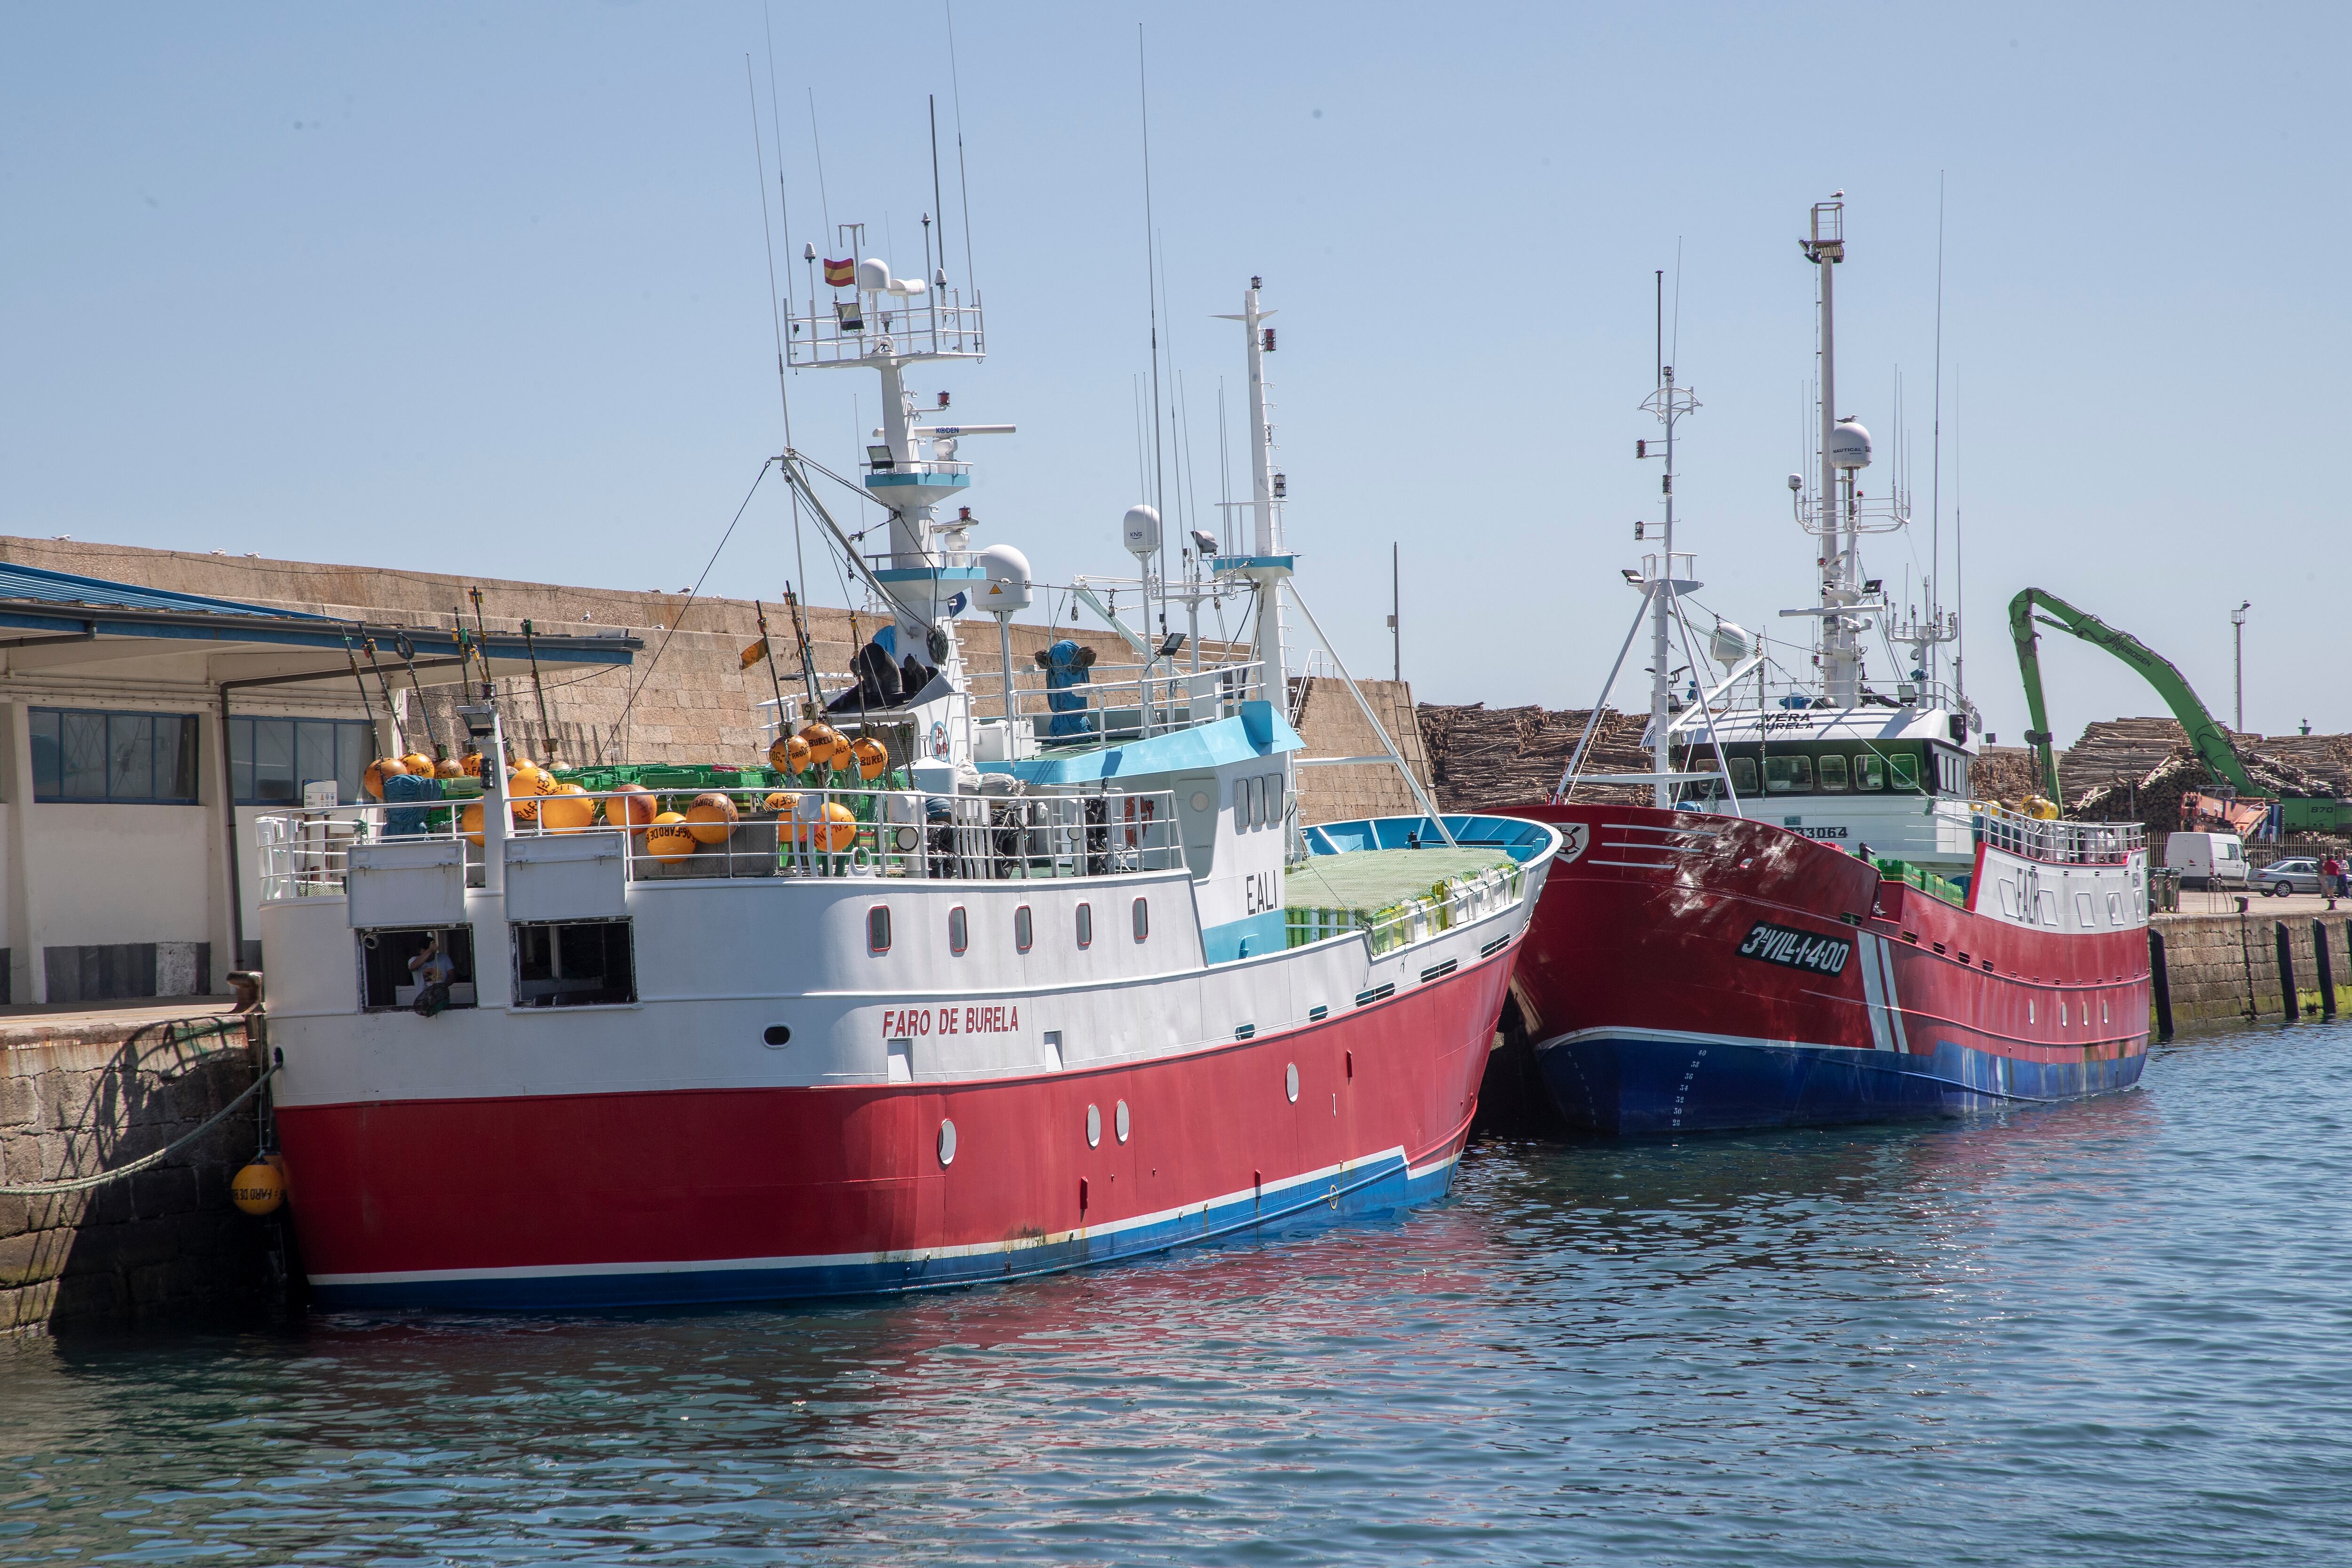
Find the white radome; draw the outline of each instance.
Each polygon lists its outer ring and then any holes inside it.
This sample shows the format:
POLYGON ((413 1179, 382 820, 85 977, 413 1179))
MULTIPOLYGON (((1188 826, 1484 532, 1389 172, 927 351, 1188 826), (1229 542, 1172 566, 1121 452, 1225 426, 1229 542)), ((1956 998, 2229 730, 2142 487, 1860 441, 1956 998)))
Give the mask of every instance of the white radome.
POLYGON ((1830 455, 1832 467, 1843 469, 1858 469, 1869 466, 1872 459, 1872 442, 1867 429, 1856 421, 1847 420, 1837 423, 1832 429, 1830 440, 1830 455))
POLYGON ((991 614, 1008 614, 1028 608, 1032 602, 1032 572, 1024 554, 1012 544, 997 543, 977 552, 973 563, 986 573, 987 582, 977 596, 975 607, 991 614))
POLYGON ((1140 557, 1157 553, 1160 543, 1160 518, 1156 510, 1149 505, 1139 504, 1129 509, 1123 520, 1123 544, 1129 552, 1140 557))

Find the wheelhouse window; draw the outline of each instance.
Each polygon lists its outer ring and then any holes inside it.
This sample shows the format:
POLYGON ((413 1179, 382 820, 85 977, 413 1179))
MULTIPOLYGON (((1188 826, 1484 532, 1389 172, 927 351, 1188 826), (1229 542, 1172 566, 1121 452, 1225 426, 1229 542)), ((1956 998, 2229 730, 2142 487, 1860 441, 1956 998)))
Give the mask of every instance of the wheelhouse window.
POLYGON ((1828 754, 1818 758, 1818 786, 1823 793, 1843 793, 1849 789, 1848 760, 1843 755, 1828 754))
POLYGON ((1023 953, 1030 952, 1034 943, 1034 927, 1032 908, 1024 903, 1016 908, 1013 920, 1016 951, 1023 953))
POLYGON ((357 721, 276 718, 232 718, 228 728, 235 799, 238 805, 299 805, 304 784, 333 779, 339 803, 352 804, 362 800, 362 779, 376 743, 373 724, 357 721))
POLYGON ((968 917, 965 906, 955 906, 950 909, 948 921, 950 947, 952 954, 962 955, 969 946, 968 917))
POLYGON ((1892 786, 1895 790, 1916 792, 1920 785, 1919 757, 1906 753, 1896 753, 1887 758, 1892 786))
POLYGON ((1752 759, 1741 755, 1727 758, 1731 788, 1738 794, 1744 795, 1756 794, 1758 777, 1756 764, 1752 759))
POLYGON ((538 1007, 626 1005, 635 1002, 631 921, 621 920, 514 924, 514 1005, 519 1007, 538 1007))
POLYGON ((1810 793, 1813 784, 1813 772, 1811 759, 1803 756, 1781 755, 1768 755, 1764 762, 1763 777, 1767 792, 1777 794, 1810 793))
POLYGON ((28 713, 35 801, 62 803, 197 805, 198 720, 193 715, 35 708, 28 713))
POLYGON ((1093 930, 1090 903, 1082 901, 1076 905, 1076 945, 1082 949, 1090 947, 1093 937, 1093 930))
POLYGON ((1885 784, 1886 771, 1884 760, 1874 752, 1854 757, 1853 770, 1853 786, 1857 791, 1874 792, 1884 790, 1885 784))
POLYGON ((357 932, 362 1008, 373 1012, 415 1007, 423 988, 446 975, 447 1007, 473 1007, 477 997, 472 931, 468 925, 444 928, 376 928, 357 932))
POLYGON ((1150 914, 1148 899, 1139 896, 1131 902, 1131 921, 1134 940, 1140 942, 1148 939, 1150 931, 1150 914))

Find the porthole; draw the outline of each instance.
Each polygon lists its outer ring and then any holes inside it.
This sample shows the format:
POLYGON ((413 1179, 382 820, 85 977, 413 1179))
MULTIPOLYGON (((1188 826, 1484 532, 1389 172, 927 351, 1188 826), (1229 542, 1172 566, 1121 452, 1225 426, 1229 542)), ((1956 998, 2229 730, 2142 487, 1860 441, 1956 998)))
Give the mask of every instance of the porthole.
POLYGON ((951 1120, 943 1120, 940 1124, 938 1138, 938 1157, 940 1164, 944 1167, 951 1165, 957 1151, 957 1131, 951 1120))
POLYGON ((948 922, 950 951, 952 954, 961 955, 966 952, 968 945, 968 915, 964 906, 955 906, 950 909, 948 922))
POLYGON ((1093 931, 1090 903, 1082 901, 1076 905, 1076 945, 1082 949, 1090 947, 1093 937, 1093 931))
POLYGON ((1024 953, 1032 950, 1034 936, 1032 908, 1024 904, 1016 907, 1013 924, 1017 952, 1024 953))
POLYGON ((1114 1127, 1118 1142, 1122 1144, 1128 1142, 1130 1133, 1130 1116, 1129 1105, 1123 1099, 1116 1103, 1114 1127))
POLYGON ((782 1047, 790 1044, 791 1031, 788 1026, 772 1025, 766 1027, 762 1036, 763 1044, 770 1047, 782 1047))
POLYGON ((890 912, 887 905, 877 905, 868 910, 867 923, 869 951, 877 955, 887 952, 892 943, 890 912))
POLYGON ((1299 1099, 1300 1084, 1298 1070, 1293 1062, 1286 1065, 1286 1090, 1288 1100, 1294 1103, 1299 1099))
POLYGON ((1197 813, 1206 812, 1212 808, 1212 798, 1206 791, 1195 791, 1191 797, 1191 808, 1197 813))
POLYGON ((1139 896, 1133 900, 1131 908, 1131 920, 1134 940, 1139 942, 1148 940, 1150 930, 1150 916, 1148 900, 1139 896))
POLYGON ((1101 1120, 1098 1107, 1090 1103, 1087 1108, 1085 1127, 1087 1142, 1090 1148, 1098 1146, 1101 1134, 1101 1120))

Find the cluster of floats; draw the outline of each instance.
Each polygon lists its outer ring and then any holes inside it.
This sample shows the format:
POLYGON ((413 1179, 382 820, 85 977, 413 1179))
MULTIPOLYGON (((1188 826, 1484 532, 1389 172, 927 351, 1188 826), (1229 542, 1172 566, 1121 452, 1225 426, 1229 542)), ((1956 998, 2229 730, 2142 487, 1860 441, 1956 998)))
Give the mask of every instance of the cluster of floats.
POLYGON ((1867 435, 1835 416, 1830 286, 1843 248, 1835 203, 1815 209, 1824 416, 1819 480, 1791 477, 1798 521, 1820 547, 1817 679, 1774 683, 1754 638, 1716 621, 1706 642, 1724 679, 1676 691, 1671 667, 1701 668, 1684 601, 1698 586, 1673 541, 1672 447, 1692 400, 1664 366, 1649 406, 1665 425, 1663 548, 1629 577, 1652 637, 1651 805, 1580 804, 1583 743, 1549 799, 1484 813, 1439 813, 1388 742, 1417 813, 1304 824, 1299 738, 1287 628, 1303 625, 1355 691, 1298 588, 1271 445, 1259 280, 1243 294, 1253 489, 1224 532, 1171 543, 1148 505, 1123 522, 1135 574, 1073 584, 1134 657, 1120 667, 1065 638, 1014 664, 1011 624, 1034 589, 1017 549, 974 546, 962 440, 1012 426, 950 425, 906 384, 909 367, 981 357, 979 305, 875 259, 826 262, 824 289, 791 304, 790 362, 878 374, 883 418, 856 482, 788 449, 780 469, 865 584, 878 629, 828 692, 801 643, 800 690, 763 704, 772 739, 761 765, 542 767, 513 756, 492 687, 466 707, 467 756, 387 758, 368 770, 367 802, 309 807, 259 824, 275 1151, 313 1297, 326 1307, 530 1308, 744 1300, 899 1291, 1002 1279, 1400 1209, 1448 1191, 1507 1006, 1517 1009, 1552 1100, 1574 1126, 1622 1133, 1850 1121, 2077 1095, 2132 1082, 2147 1045, 2145 858, 2131 831, 2040 821, 1970 803, 1971 712, 1936 664, 1954 620, 1936 612, 1903 624, 1859 561, 1859 536, 1905 525, 1903 501, 1863 504, 1867 435), (1914 668, 1890 689, 1865 678, 1862 636, 1876 619, 1911 648, 1914 668), (869 558, 832 509, 842 488, 880 513, 888 548, 869 558), (959 618, 970 607, 996 618, 996 670, 969 668, 959 618), (1202 610, 1237 611, 1248 635, 1203 647, 1202 610))

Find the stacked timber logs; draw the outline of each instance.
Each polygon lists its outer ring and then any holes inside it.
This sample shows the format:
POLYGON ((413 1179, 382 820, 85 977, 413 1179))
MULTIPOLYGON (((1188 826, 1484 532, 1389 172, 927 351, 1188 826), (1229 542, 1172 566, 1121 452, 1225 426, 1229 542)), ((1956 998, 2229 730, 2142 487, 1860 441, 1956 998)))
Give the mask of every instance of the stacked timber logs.
MULTIPOLYGON (((1590 716, 1590 710, 1548 710, 1538 706, 1490 710, 1482 703, 1450 705, 1423 703, 1417 713, 1440 809, 1452 812, 1545 801, 1558 782, 1590 716)), ((1576 799, 1645 805, 1650 797, 1648 786, 1608 785, 1606 774, 1650 772, 1650 760, 1640 744, 1647 716, 1603 709, 1601 724, 1588 751, 1576 799)))

